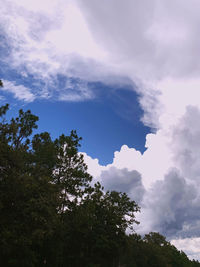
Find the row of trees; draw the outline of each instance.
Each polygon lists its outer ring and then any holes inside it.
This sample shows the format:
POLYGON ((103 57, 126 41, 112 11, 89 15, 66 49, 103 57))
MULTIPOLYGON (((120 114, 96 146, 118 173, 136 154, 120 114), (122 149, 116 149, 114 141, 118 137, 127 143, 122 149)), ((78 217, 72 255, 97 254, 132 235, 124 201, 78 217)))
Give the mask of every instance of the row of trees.
POLYGON ((99 266, 106 267, 124 266, 128 267, 139 266, 200 266, 198 262, 188 260, 187 256, 178 250, 157 233, 151 233, 142 238, 138 234, 126 235, 127 228, 132 229, 134 223, 138 223, 135 219, 135 214, 141 208, 124 193, 112 191, 105 192, 100 184, 91 185, 92 178, 88 173, 82 155, 78 153, 81 138, 77 136, 76 131, 72 131, 69 136, 63 135, 52 141, 50 134, 46 132, 39 134, 33 135, 33 130, 37 128, 38 117, 32 114, 30 110, 26 111, 19 110, 19 115, 8 122, 5 116, 9 108, 8 104, 0 107, 0 240, 0 260, 1 266, 26 267, 38 267, 42 266, 61 267, 95 267, 99 266))

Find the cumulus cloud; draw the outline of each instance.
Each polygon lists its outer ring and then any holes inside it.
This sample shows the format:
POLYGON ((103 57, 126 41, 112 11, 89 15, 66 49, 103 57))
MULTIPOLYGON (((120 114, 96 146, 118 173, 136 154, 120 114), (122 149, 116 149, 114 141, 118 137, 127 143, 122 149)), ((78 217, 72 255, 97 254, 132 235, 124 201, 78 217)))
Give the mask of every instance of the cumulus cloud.
POLYGON ((99 160, 97 159, 98 158, 94 159, 85 153, 83 152, 80 153, 83 154, 84 158, 84 162, 86 163, 88 167, 88 171, 93 177, 94 182, 95 182, 100 179, 101 172, 106 169, 106 167, 99 164, 99 160))
MULTIPOLYGON (((183 239, 199 238, 200 218, 199 211, 200 207, 199 180, 200 175, 199 170, 199 163, 200 147, 199 143, 200 137, 200 127, 198 121, 200 121, 200 109, 196 106, 188 106, 183 116, 170 128, 160 130, 156 133, 147 135, 146 145, 147 150, 142 154, 134 149, 123 145, 120 151, 115 152, 113 163, 106 166, 100 166, 97 159, 95 160, 96 166, 93 170, 93 174, 104 184, 110 189, 123 190, 131 195, 134 200, 138 197, 137 192, 142 192, 138 200, 143 212, 137 215, 137 219, 142 223, 136 228, 142 235, 150 231, 158 231, 173 240, 176 238, 175 242, 179 242, 178 248, 182 249, 192 257, 198 258, 192 244, 185 247, 183 239), (135 173, 138 178, 135 181, 135 173), (98 174, 94 171, 98 169, 98 174)), ((94 161, 90 158, 89 166, 94 161)))
POLYGON ((142 182, 141 176, 139 172, 134 170, 133 171, 129 171, 125 168, 126 169, 118 169, 114 167, 112 167, 107 170, 102 171, 100 178, 102 182, 102 184, 106 190, 115 190, 121 192, 125 192, 133 199, 138 203, 140 203, 143 197, 145 190, 143 185, 142 182))
POLYGON ((182 173, 187 179, 192 180, 199 186, 200 168, 199 170, 200 162, 200 111, 198 107, 194 106, 188 106, 185 115, 178 121, 177 125, 173 128, 171 144, 173 152, 173 160, 182 173))
POLYGON ((200 215, 197 213, 200 207, 199 202, 199 196, 198 191, 194 185, 186 182, 186 181, 179 173, 176 169, 172 169, 167 175, 166 173, 164 180, 155 182, 151 189, 146 193, 143 204, 143 222, 146 228, 150 221, 149 230, 153 229, 154 231, 158 231, 168 236, 168 237, 179 236, 185 237, 194 234, 193 223, 197 223, 199 227, 200 215))
POLYGON ((120 150, 114 153, 113 163, 107 167, 113 166, 119 169, 127 168, 129 171, 136 170, 141 173, 144 185, 147 189, 151 187, 152 183, 159 179, 160 180, 164 178, 164 176, 170 167, 171 168, 173 166, 172 155, 172 151, 170 150, 170 146, 167 132, 164 132, 163 130, 153 134, 148 134, 146 137, 146 143, 145 145, 147 149, 143 154, 139 151, 133 148, 129 148, 127 145, 123 145, 120 150))

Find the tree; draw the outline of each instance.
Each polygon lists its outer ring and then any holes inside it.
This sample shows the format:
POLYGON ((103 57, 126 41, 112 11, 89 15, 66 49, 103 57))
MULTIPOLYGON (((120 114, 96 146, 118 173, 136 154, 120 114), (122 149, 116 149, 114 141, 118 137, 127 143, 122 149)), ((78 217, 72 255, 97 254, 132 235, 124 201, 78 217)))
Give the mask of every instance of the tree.
POLYGON ((53 141, 48 131, 33 136, 33 130, 37 128, 38 117, 32 114, 30 110, 26 111, 20 110, 17 117, 7 121, 6 114, 9 109, 9 104, 0 107, 0 233, 0 262, 3 267, 39 267, 43 266, 54 267, 109 267, 158 266, 200 266, 197 261, 191 262, 184 253, 180 252, 158 233, 150 233, 143 238, 135 233, 129 235, 125 234, 127 229, 133 230, 134 223, 138 223, 135 218, 135 213, 141 210, 137 204, 124 193, 113 191, 107 191, 97 182, 93 187, 91 183, 92 177, 87 171, 83 156, 78 151, 81 139, 75 131, 71 131, 70 136, 62 135, 53 141))
POLYGON ((7 122, 4 117, 9 108, 9 104, 0 108, 0 116, 2 120, 0 124, 0 214, 1 218, 0 225, 0 259, 4 266, 39 266, 45 261, 48 256, 48 243, 53 237, 62 220, 61 215, 66 209, 70 210, 77 200, 83 194, 84 190, 91 178, 87 171, 87 167, 83 161, 83 156, 78 154, 79 139, 75 131, 72 131, 70 136, 63 135, 54 141, 52 141, 49 133, 42 133, 34 136, 30 139, 33 131, 37 126, 38 117, 32 114, 30 110, 26 111, 20 110, 18 117, 12 118, 10 122, 7 122))
POLYGON ((66 224, 69 228, 64 230, 67 242, 65 242, 65 256, 71 255, 71 259, 67 262, 66 266, 118 266, 119 262, 119 251, 124 244, 126 235, 125 232, 128 227, 132 228, 133 223, 138 223, 135 219, 135 212, 139 211, 139 207, 135 202, 130 200, 126 194, 113 191, 104 192, 99 182, 93 186, 89 188, 86 194, 78 205, 70 212, 65 212, 65 221, 71 224, 66 224))
MULTIPOLYGON (((0 259, 4 266, 34 266, 42 260, 39 252, 46 237, 51 234, 57 211, 57 199, 56 188, 50 183, 51 179, 44 172, 39 174, 36 169, 38 167, 34 159, 30 141, 28 137, 32 134, 32 130, 37 127, 36 123, 39 117, 32 115, 30 111, 24 112, 20 109, 18 118, 12 118, 9 124, 3 118, 0 124, 0 213, 1 217, 0 224, 0 259)), ((0 108, 0 116, 2 117, 7 111, 10 106, 6 105, 0 108)))

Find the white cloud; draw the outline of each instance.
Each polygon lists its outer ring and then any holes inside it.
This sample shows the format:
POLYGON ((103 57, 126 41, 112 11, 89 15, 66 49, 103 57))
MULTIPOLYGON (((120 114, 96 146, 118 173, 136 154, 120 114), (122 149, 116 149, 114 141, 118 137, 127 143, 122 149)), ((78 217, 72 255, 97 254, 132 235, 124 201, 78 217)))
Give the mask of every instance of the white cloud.
POLYGON ((64 88, 59 88, 58 91, 58 100, 64 101, 75 102, 81 101, 87 99, 91 99, 94 97, 92 91, 88 88, 87 83, 85 83, 81 81, 76 81, 74 85, 70 79, 67 79, 65 83, 64 88))
POLYGON ((177 239, 171 240, 171 243, 175 246, 180 250, 184 251, 189 257, 191 259, 196 259, 200 261, 200 249, 199 251, 200 243, 200 238, 198 238, 192 237, 194 238, 177 239))
POLYGON ((4 91, 10 93, 12 93, 16 99, 21 100, 26 102, 30 102, 34 101, 35 97, 35 96, 31 91, 30 89, 22 85, 18 85, 14 82, 4 80, 3 82, 4 86, 0 88, 0 91, 4 91))
MULTIPOLYGON (((129 148, 127 145, 123 145, 120 150, 115 152, 112 164, 108 164, 107 166, 99 166, 99 168, 93 168, 92 173, 95 177, 99 177, 99 172, 102 168, 102 170, 106 170, 110 168, 110 167, 114 167, 118 169, 122 169, 126 168, 129 171, 137 170, 141 174, 144 185, 147 189, 151 187, 152 183, 159 179, 164 179, 165 174, 173 165, 172 157, 173 155, 171 150, 170 152, 170 145, 167 133, 159 131, 155 134, 148 134, 146 137, 146 144, 147 150, 143 154, 139 151, 133 148, 129 148)), ((92 159, 90 157, 90 161, 86 161, 90 168, 90 164, 93 165, 92 159)), ((95 160, 96 164, 98 161, 96 158, 95 160)))
POLYGON ((200 164, 200 123, 199 125, 200 119, 200 109, 195 106, 188 106, 185 115, 178 121, 177 125, 173 127, 172 138, 171 143, 173 154, 173 161, 180 170, 182 175, 186 176, 186 179, 193 182, 198 186, 200 185, 199 176, 200 178, 200 172, 199 168, 200 164))
POLYGON ((76 5, 72 4, 72 0, 69 4, 64 6, 63 15, 62 13, 63 19, 62 23, 59 28, 47 32, 45 39, 45 42, 52 44, 59 53, 68 55, 73 53, 78 54, 82 57, 86 58, 89 57, 94 59, 98 59, 99 62, 103 56, 105 58, 105 52, 101 49, 98 46, 93 39, 91 34, 88 29, 85 21, 80 11, 76 5))
MULTIPOLYGON (((129 77, 139 84, 138 89, 141 96, 140 102, 146 113, 143 120, 146 124, 159 127, 159 122, 163 121, 160 117, 161 113, 169 118, 169 103, 173 102, 172 92, 165 96, 167 83, 166 78, 171 78, 170 89, 178 85, 176 79, 184 77, 187 83, 188 77, 197 77, 199 73, 198 48, 198 34, 199 17, 197 11, 200 7, 199 2, 195 0, 189 3, 176 0, 172 2, 154 0, 150 2, 146 0, 139 1, 129 0, 125 4, 118 0, 105 1, 89 0, 64 1, 46 0, 42 2, 38 0, 33 1, 29 0, 12 1, 6 0, 2 5, 1 24, 8 41, 12 48, 9 60, 16 67, 21 68, 21 72, 27 71, 46 80, 60 72, 70 76, 78 76, 84 79, 108 80, 112 74, 129 77), (160 93, 165 95, 160 100, 160 93)), ((83 99, 87 98, 83 94, 83 99)))
POLYGON ((88 23, 90 29, 96 39, 104 48, 110 56, 110 62, 113 62, 122 73, 128 75, 139 84, 138 89, 141 96, 140 102, 145 112, 143 120, 145 124, 158 127, 167 127, 164 124, 174 123, 174 118, 180 117, 184 113, 186 105, 191 102, 197 104, 200 90, 196 90, 199 84, 198 79, 200 67, 199 59, 199 39, 198 31, 200 22, 199 15, 200 6, 199 1, 193 0, 190 2, 185 2, 178 0, 171 2, 154 0, 150 2, 146 0, 141 1, 131 0, 126 1, 126 4, 119 0, 103 1, 94 0, 94 1, 87 0, 85 1, 79 0, 82 11, 88 23))
POLYGON ((84 162, 87 164, 88 168, 88 172, 93 176, 96 181, 96 179, 99 180, 100 178, 101 172, 106 169, 106 167, 99 164, 99 160, 98 159, 94 159, 87 155, 86 153, 82 152, 80 153, 84 155, 84 162))
POLYGON ((198 12, 200 5, 198 0, 193 0, 189 2, 184 2, 180 0, 176 0, 172 2, 155 0, 150 1, 144 0, 139 1, 135 0, 127 0, 125 5, 121 0, 102 1, 79 0, 80 5, 87 20, 90 28, 93 34, 100 43, 104 46, 106 50, 110 52, 112 58, 123 66, 130 67, 133 74, 135 72, 142 77, 150 78, 150 80, 163 77, 170 76, 176 77, 182 75, 194 75, 194 66, 197 71, 199 64, 198 58, 193 56, 199 54, 198 45, 198 31, 199 19, 198 12))
POLYGON ((60 88, 63 91, 57 94, 57 99, 64 101, 80 101, 94 98, 94 93, 87 86, 87 81, 102 81, 108 84, 118 85, 123 84, 133 84, 126 74, 124 78, 119 68, 109 60, 109 56, 107 52, 94 38, 81 11, 77 1, 67 0, 52 1, 46 0, 41 4, 40 0, 30 1, 16 0, 12 1, 6 0, 2 5, 0 24, 1 22, 0 34, 4 37, 0 43, 5 52, 1 54, 1 61, 13 68, 24 77, 30 75, 36 80, 41 80, 42 83, 36 92, 37 97, 54 97, 53 91, 57 93, 57 85, 55 81, 58 75, 63 75, 69 78, 79 78, 84 81, 79 87, 73 86, 73 92, 70 92, 68 87, 60 88))
POLYGON ((91 60, 98 60, 99 64, 106 56, 106 52, 100 48, 93 38, 87 27, 86 23, 75 1, 62 1, 50 1, 46 0, 42 5, 40 0, 32 1, 7 1, 2 4, 1 25, 1 29, 7 40, 11 49, 10 51, 9 64, 12 64, 16 68, 21 68, 24 72, 24 69, 37 77, 45 79, 50 79, 50 76, 62 72, 66 75, 73 75, 73 71, 71 68, 71 63, 76 64, 76 68, 79 69, 79 62, 90 59, 91 60), (76 58, 80 58, 78 63, 76 58))

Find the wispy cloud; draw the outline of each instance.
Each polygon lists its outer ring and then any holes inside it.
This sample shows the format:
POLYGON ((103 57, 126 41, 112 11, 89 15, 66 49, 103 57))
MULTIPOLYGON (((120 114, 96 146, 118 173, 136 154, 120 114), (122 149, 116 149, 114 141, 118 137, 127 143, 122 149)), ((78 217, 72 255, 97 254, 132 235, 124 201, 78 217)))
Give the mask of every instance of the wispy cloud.
POLYGON ((74 93, 69 94, 68 88, 66 87, 66 93, 62 93, 58 99, 69 101, 75 101, 89 99, 91 98, 91 94, 85 85, 83 81, 92 80, 91 69, 97 68, 98 70, 94 76, 94 80, 102 75, 109 76, 101 65, 106 55, 105 51, 99 47, 97 43, 93 40, 92 36, 88 29, 85 21, 77 5, 72 1, 46 1, 41 6, 41 1, 36 0, 33 5, 32 1, 10 1, 6 0, 2 6, 2 14, 0 19, 1 23, 1 34, 3 38, 1 44, 2 54, 1 61, 8 66, 18 71, 19 74, 25 75, 31 75, 47 84, 53 85, 57 75, 64 75, 68 78, 81 78, 83 82, 79 83, 79 87, 74 85, 73 89, 74 93), (9 52, 6 58, 3 56, 9 46, 9 52))
POLYGON ((0 91, 4 91, 4 92, 13 94, 16 99, 21 100, 27 102, 33 102, 36 97, 31 91, 30 89, 22 85, 18 85, 14 82, 4 80, 3 82, 4 86, 0 88, 0 91))

